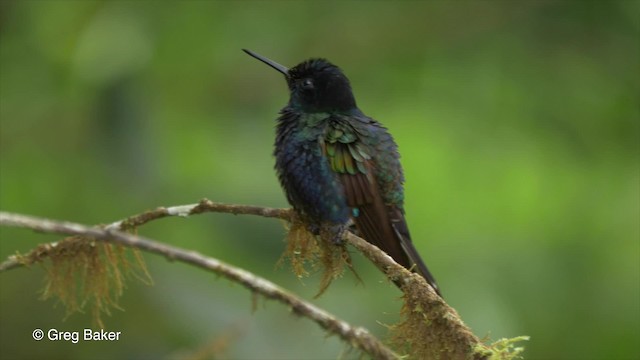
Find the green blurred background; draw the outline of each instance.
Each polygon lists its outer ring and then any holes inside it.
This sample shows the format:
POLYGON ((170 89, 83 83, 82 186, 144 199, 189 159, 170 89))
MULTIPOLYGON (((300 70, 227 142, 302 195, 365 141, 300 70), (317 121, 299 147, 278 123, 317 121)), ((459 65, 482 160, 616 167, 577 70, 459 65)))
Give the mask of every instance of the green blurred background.
MULTIPOLYGON (((639 1, 274 2, 176 2, 4 1, 0 2, 0 209, 89 224, 110 222, 154 207, 192 203, 204 197, 217 201, 279 207, 287 205, 273 171, 274 118, 289 97, 284 80, 276 72, 241 52, 246 47, 291 67, 308 57, 325 57, 342 67, 352 82, 360 108, 385 124, 399 143, 406 175, 406 211, 415 243, 436 276, 447 300, 480 337, 532 336, 525 354, 528 359, 637 359, 640 355, 640 108, 639 1)), ((118 309, 105 319, 108 329, 123 332, 121 341, 74 344, 30 339, 33 328, 75 331, 92 326, 89 314, 66 316, 61 304, 38 300, 44 271, 39 267, 9 271, 0 276, 0 357, 15 359, 147 359, 188 357, 205 351, 213 343, 225 344, 220 358, 257 359, 333 359, 347 348, 308 320, 298 319, 280 304, 260 300, 257 312, 251 314, 251 294, 243 288, 192 267, 145 254, 155 286, 130 281, 118 309)), ((186 219, 168 218, 142 227, 142 235, 207 254, 255 272, 311 300, 318 287, 318 274, 300 281, 285 268, 274 268, 283 249, 285 232, 278 220, 207 213, 186 219)), ((347 273, 314 303, 356 325, 364 326, 383 338, 398 317, 400 293, 358 254, 355 263, 364 285, 347 273)), ((59 237, 2 227, 0 258, 59 237)))

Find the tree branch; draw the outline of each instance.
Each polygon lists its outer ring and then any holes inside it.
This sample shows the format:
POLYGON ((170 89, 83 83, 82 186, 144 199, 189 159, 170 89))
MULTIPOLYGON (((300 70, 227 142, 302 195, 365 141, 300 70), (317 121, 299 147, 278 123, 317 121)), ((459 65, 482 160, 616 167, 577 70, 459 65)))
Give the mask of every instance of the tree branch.
MULTIPOLYGON (((207 199, 202 199, 199 203, 166 207, 161 207, 125 218, 102 227, 106 230, 118 230, 125 231, 132 230, 151 221, 173 216, 183 217, 210 212, 227 213, 237 215, 253 215, 271 218, 277 218, 290 221, 292 217, 291 209, 275 208, 271 208, 247 205, 239 205, 213 202, 207 199)), ((25 265, 17 256, 13 255, 0 264, 0 272, 24 266, 25 265)), ((43 249, 38 249, 40 256, 46 256, 46 247, 43 249)), ((54 248, 58 242, 53 242, 49 244, 49 248, 54 248)))
MULTIPOLYGON (((202 267, 220 274, 235 282, 239 282, 248 288, 265 296, 285 303, 293 308, 295 312, 312 319, 325 329, 337 335, 376 358, 395 358, 395 354, 381 344, 364 329, 354 328, 288 293, 262 278, 214 259, 202 255, 121 232, 131 230, 150 221, 170 216, 186 216, 208 212, 254 215, 282 219, 290 222, 295 220, 295 214, 289 209, 284 209, 217 203, 203 198, 198 204, 163 207, 132 216, 99 228, 64 222, 59 222, 0 212, 0 225, 22 227, 47 232, 81 235, 134 247, 202 267)), ((405 320, 395 329, 404 336, 395 336, 400 344, 409 346, 411 354, 424 358, 445 359, 485 359, 499 355, 506 359, 511 358, 515 355, 483 344, 462 321, 456 311, 445 303, 422 277, 407 270, 378 248, 352 233, 347 233, 346 240, 360 251, 394 282, 401 284, 405 302, 402 312, 405 320)), ((0 272, 24 265, 24 259, 28 254, 23 257, 12 256, 0 265, 0 272)), ((39 256, 46 256, 46 248, 39 247, 39 256)), ((57 244, 51 243, 51 249, 57 244)))
MULTIPOLYGON (((190 251, 154 241, 146 238, 125 233, 115 229, 115 223, 105 229, 90 227, 70 222, 63 222, 4 212, 0 212, 0 225, 24 228, 50 233, 81 236, 136 248, 164 256, 170 259, 184 262, 213 272, 242 285, 252 291, 266 297, 286 304, 297 314, 309 318, 329 332, 338 336, 351 345, 377 359, 395 359, 399 357, 364 328, 352 326, 346 322, 338 319, 329 313, 299 298, 267 280, 242 269, 232 266, 214 258, 204 256, 194 251, 190 251)), ((222 206, 225 212, 249 214, 259 214, 263 216, 282 217, 287 213, 280 209, 263 209, 252 207, 230 206, 222 206)), ((150 219, 173 215, 169 212, 156 210, 148 216, 134 217, 142 223, 146 222, 150 219)), ((183 209, 191 212, 195 208, 187 206, 183 209)), ((6 265, 1 268, 5 270, 16 266, 6 265)), ((197 208, 206 211, 207 207, 197 208)))
POLYGON ((113 229, 126 230, 140 226, 150 221, 170 216, 178 216, 182 217, 209 212, 226 213, 237 215, 253 215, 271 218, 279 218, 285 220, 290 221, 292 217, 290 209, 271 208, 247 205, 239 205, 213 202, 207 199, 202 199, 199 203, 186 205, 181 205, 169 207, 160 207, 154 210, 135 215, 122 220, 117 221, 106 226, 105 229, 113 229))

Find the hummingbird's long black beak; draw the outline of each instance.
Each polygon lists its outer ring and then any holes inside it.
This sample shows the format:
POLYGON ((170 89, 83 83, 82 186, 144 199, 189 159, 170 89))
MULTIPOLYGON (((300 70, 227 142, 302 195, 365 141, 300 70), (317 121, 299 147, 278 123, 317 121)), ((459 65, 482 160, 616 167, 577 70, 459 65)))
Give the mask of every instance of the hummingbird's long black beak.
POLYGON ((246 49, 242 49, 244 52, 270 66, 280 72, 286 76, 288 76, 288 68, 269 59, 256 53, 246 49))

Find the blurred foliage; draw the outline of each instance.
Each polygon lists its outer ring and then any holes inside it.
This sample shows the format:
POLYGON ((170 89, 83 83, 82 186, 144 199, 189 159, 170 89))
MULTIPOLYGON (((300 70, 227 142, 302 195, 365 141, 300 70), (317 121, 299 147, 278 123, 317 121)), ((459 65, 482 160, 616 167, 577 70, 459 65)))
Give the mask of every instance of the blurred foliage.
MULTIPOLYGON (((295 2, 287 1, 201 2, 4 1, 0 2, 0 209, 90 224, 110 222, 157 206, 193 203, 203 197, 224 202, 287 206, 273 171, 272 149, 274 120, 289 95, 280 75, 239 51, 246 47, 290 66, 312 56, 326 57, 343 68, 350 78, 361 110, 388 126, 400 145, 405 169, 408 219, 415 242, 441 285, 445 297, 480 337, 497 338, 530 335, 524 354, 527 359, 637 359, 640 334, 640 46, 640 1, 557 1, 295 2)), ((265 301, 251 314, 251 293, 201 271, 145 255, 155 286, 130 283, 119 304, 124 308, 104 320, 108 329, 123 332, 119 342, 33 342, 30 334, 35 328, 77 331, 90 326, 90 315, 74 315, 64 321, 64 307, 37 299, 44 283, 41 267, 16 270, 0 275, 0 358, 172 358, 216 353, 228 358, 261 359, 335 358, 346 346, 334 338, 327 339, 315 324, 294 318, 283 306, 265 301)), ((310 299, 318 289, 319 274, 299 281, 290 271, 273 267, 285 247, 283 224, 267 219, 209 214, 189 218, 160 220, 139 229, 146 236, 214 256, 264 276, 310 299)), ((357 254, 354 261, 364 287, 350 273, 335 281, 316 303, 346 320, 386 337, 385 325, 398 321, 400 293, 357 254)), ((1 228, 0 254, 2 258, 58 237, 1 228)))

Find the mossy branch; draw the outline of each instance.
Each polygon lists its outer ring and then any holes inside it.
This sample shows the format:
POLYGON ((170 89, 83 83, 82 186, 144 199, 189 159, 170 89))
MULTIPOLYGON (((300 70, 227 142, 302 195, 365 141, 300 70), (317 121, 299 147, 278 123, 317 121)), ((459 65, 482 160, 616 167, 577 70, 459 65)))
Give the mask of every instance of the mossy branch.
MULTIPOLYGON (((391 359, 399 357, 364 329, 355 327, 304 301, 267 280, 213 258, 206 257, 196 252, 178 248, 124 232, 133 230, 150 221, 170 216, 186 216, 208 212, 255 215, 282 219, 291 223, 290 241, 294 232, 297 239, 303 230, 291 209, 282 209, 217 203, 204 199, 196 204, 157 208, 104 226, 92 227, 66 222, 60 222, 0 211, 0 225, 27 228, 43 232, 80 236, 105 242, 127 246, 158 254, 212 271, 244 286, 256 293, 281 302, 289 306, 299 315, 310 318, 331 333, 337 335, 351 345, 376 359, 391 359)), ((394 343, 414 358, 425 359, 510 359, 520 355, 522 351, 519 347, 512 353, 505 351, 504 342, 495 345, 484 345, 462 321, 456 311, 445 303, 422 277, 407 270, 378 248, 353 234, 347 233, 346 241, 359 250, 390 279, 400 284, 404 295, 403 322, 395 327, 394 343)), ((57 243, 42 245, 25 255, 10 257, 0 265, 0 272, 40 261, 48 256, 47 251, 56 248, 57 243)), ((301 264, 292 259, 292 264, 297 273, 302 272, 301 264)), ((329 280, 323 279, 323 291, 331 280, 329 275, 329 280)))

